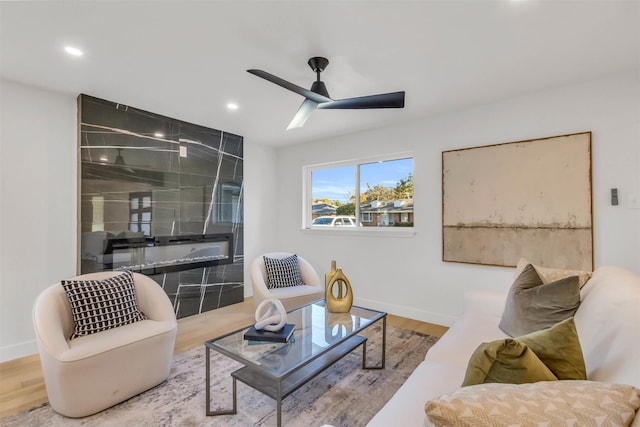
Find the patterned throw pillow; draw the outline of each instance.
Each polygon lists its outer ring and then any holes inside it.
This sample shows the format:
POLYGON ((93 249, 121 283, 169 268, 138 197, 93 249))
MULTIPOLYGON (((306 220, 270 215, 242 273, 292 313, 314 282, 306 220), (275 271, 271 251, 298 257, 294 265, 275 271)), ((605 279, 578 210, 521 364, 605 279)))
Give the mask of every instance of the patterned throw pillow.
POLYGON ((71 304, 75 327, 70 339, 88 335, 147 319, 137 306, 133 272, 127 271, 116 276, 101 280, 63 280, 61 283, 71 304))
POLYGON ((592 272, 580 270, 574 270, 554 268, 549 268, 531 263, 526 258, 521 258, 516 267, 514 278, 518 277, 527 265, 531 264, 539 275, 543 282, 545 284, 557 281, 564 278, 572 276, 578 276, 579 283, 579 287, 582 288, 592 276, 592 272))
POLYGON ((634 418, 635 412, 640 406, 640 390, 632 386, 591 381, 546 381, 521 385, 492 383, 464 387, 450 394, 443 395, 426 403, 425 408, 428 420, 437 427, 483 426, 488 425, 495 427, 537 426, 544 427, 589 426, 628 426, 634 418))
POLYGON ((300 273, 298 257, 295 254, 285 258, 279 259, 263 256, 268 279, 267 288, 271 289, 295 286, 304 285, 300 273))

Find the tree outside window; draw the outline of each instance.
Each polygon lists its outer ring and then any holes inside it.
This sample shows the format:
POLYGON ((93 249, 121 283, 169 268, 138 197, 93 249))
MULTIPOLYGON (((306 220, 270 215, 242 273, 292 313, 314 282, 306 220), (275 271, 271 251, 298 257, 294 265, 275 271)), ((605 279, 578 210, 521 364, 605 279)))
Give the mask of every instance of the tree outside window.
MULTIPOLYGON (((371 161, 354 162, 350 164, 340 164, 335 166, 325 165, 307 168, 310 172, 310 199, 311 211, 308 227, 314 228, 313 220, 320 217, 350 216, 357 221, 357 227, 413 227, 414 215, 413 163, 412 156, 371 161)), ((315 221, 318 223, 327 221, 315 221)))

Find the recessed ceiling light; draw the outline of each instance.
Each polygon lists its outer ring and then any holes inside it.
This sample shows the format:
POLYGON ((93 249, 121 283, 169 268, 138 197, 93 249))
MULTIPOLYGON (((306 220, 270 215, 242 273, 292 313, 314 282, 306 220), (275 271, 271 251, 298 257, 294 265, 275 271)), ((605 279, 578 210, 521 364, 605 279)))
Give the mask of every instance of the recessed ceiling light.
POLYGON ((72 46, 66 46, 64 49, 67 53, 73 56, 82 56, 83 54, 83 52, 79 49, 72 46))
POLYGON ((228 103, 227 106, 228 109, 231 110, 237 110, 239 108, 238 104, 234 103, 228 103))
POLYGON ((155 131, 154 136, 158 138, 162 138, 164 137, 164 133, 160 132, 156 132, 155 131))

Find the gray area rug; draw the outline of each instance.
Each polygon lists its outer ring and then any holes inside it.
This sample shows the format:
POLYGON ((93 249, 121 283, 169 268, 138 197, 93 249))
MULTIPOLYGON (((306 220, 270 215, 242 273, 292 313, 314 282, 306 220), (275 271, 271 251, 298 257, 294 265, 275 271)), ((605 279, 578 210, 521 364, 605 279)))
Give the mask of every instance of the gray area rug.
MULTIPOLYGON (((0 426, 19 426, 210 426, 239 427, 276 425, 275 401, 238 381, 238 411, 236 415, 205 417, 205 350, 203 346, 176 355, 169 379, 158 386, 100 413, 81 419, 66 418, 56 413, 46 404, 0 420, 0 426)), ((362 346, 355 350, 282 401, 282 425, 311 427, 329 424, 337 427, 350 426, 364 426, 390 398, 423 359, 428 349, 437 341, 436 337, 398 328, 387 326, 386 370, 361 370, 362 346)), ((232 384, 230 373, 241 366, 236 362, 212 351, 212 384, 211 391, 212 407, 231 408, 232 384)), ((362 334, 368 336, 367 353, 368 365, 378 365, 380 360, 381 325, 374 325, 362 334)))

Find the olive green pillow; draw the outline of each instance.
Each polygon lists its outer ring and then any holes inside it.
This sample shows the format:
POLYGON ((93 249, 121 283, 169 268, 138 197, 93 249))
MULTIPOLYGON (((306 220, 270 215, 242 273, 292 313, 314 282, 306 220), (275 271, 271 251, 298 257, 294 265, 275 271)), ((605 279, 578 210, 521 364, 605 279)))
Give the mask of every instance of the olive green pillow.
POLYGON ((537 356, 553 373, 560 380, 587 380, 585 363, 573 316, 572 317, 559 323, 548 329, 534 332, 530 334, 515 338, 530 348, 537 356))
POLYGON ((578 276, 572 276, 549 283, 545 285, 533 266, 529 264, 523 270, 513 283, 508 293, 504 311, 499 326, 501 330, 513 337, 519 336, 550 327, 561 321, 573 316, 580 303, 580 292, 578 276))
POLYGON ((499 340, 481 344, 474 352, 469 360, 463 386, 485 383, 507 383, 518 384, 550 380, 586 380, 586 369, 582 351, 573 316, 557 324, 550 328, 512 339, 499 340))
POLYGON ((505 339, 482 344, 475 350, 470 359, 462 386, 467 386, 485 383, 502 383, 519 384, 543 381, 553 381, 558 379, 553 373, 528 346, 515 339, 505 339))

